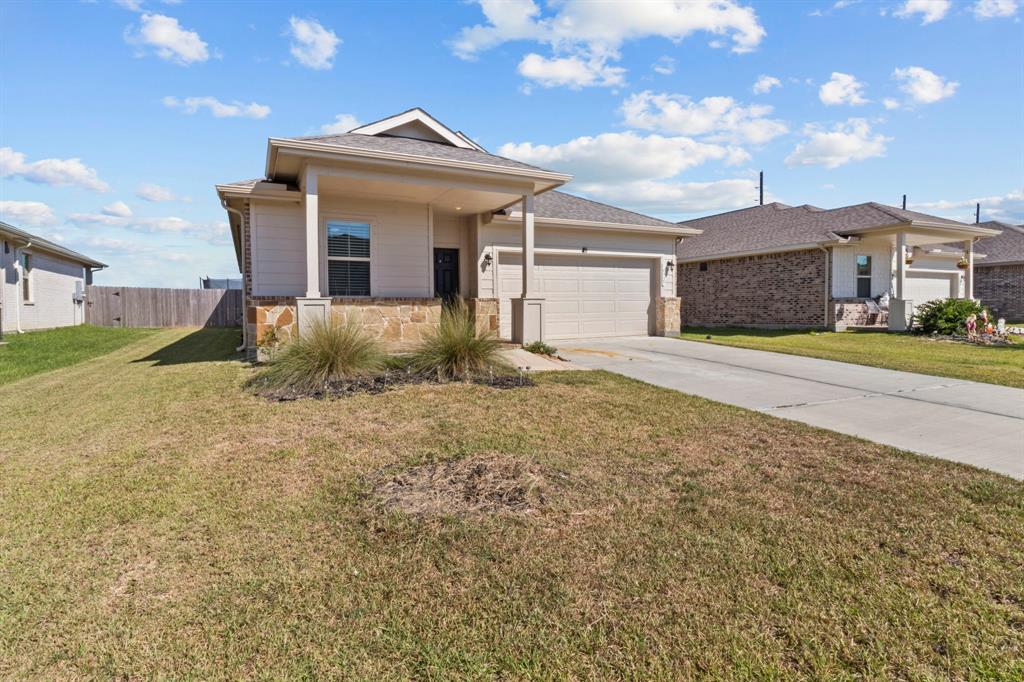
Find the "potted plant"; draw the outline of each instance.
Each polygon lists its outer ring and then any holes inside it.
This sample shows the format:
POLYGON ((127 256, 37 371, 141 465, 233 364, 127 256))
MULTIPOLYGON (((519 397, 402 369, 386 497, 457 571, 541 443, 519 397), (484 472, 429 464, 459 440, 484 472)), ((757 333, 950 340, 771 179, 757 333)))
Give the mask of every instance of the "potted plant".
POLYGON ((964 270, 968 269, 969 264, 968 260, 965 256, 961 256, 956 265, 959 269, 964 270))
POLYGON ((905 264, 907 265, 911 265, 914 261, 913 252, 909 251, 906 253, 905 260, 905 264))

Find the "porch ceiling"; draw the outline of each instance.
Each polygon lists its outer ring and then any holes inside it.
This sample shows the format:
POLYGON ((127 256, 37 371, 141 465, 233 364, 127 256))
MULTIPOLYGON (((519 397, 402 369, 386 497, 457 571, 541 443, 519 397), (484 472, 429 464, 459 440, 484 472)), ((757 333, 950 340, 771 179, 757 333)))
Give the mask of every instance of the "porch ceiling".
POLYGON ((497 210, 521 199, 522 190, 500 190, 496 188, 479 188, 464 186, 460 187, 428 180, 418 181, 412 178, 402 179, 380 179, 330 175, 320 175, 318 182, 318 192, 322 199, 347 198, 373 199, 424 204, 431 204, 440 211, 465 214, 473 214, 497 210))
POLYGON ((893 247, 897 245, 898 235, 902 232, 906 234, 906 242, 909 247, 934 245, 955 242, 961 242, 969 239, 989 236, 992 231, 981 228, 955 228, 918 226, 896 226, 850 234, 850 236, 859 237, 862 243, 887 244, 893 247))

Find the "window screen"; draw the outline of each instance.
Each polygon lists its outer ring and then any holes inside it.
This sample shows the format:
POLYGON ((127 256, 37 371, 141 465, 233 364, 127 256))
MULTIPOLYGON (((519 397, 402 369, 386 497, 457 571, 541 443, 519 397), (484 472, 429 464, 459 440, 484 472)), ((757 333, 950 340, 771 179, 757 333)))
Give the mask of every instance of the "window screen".
POLYGON ((341 221, 328 221, 327 226, 328 290, 330 296, 370 296, 370 236, 371 229, 368 223, 341 221))

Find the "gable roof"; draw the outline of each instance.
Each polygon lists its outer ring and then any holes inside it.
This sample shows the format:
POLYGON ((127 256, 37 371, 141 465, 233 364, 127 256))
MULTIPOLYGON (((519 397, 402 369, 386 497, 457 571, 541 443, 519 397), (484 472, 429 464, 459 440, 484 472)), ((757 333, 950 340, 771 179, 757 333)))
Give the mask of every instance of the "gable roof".
POLYGON ((979 226, 1002 230, 1000 235, 981 239, 976 242, 975 249, 985 254, 985 259, 975 262, 976 267, 1024 263, 1024 226, 1017 226, 997 221, 986 221, 979 226))
POLYGON ((60 256, 68 260, 94 268, 104 268, 108 265, 48 240, 15 227, 5 222, 0 221, 0 236, 31 243, 32 247, 47 251, 60 256))
POLYGON ((810 205, 790 206, 776 202, 766 205, 753 207, 681 222, 680 224, 703 230, 703 234, 686 240, 680 247, 680 257, 686 259, 724 257, 734 254, 808 248, 821 244, 839 242, 842 238, 877 229, 902 225, 925 227, 968 229, 977 227, 948 219, 871 202, 832 209, 824 209, 810 205))
MULTIPOLYGON (((550 219, 597 223, 606 223, 626 225, 677 228, 676 224, 656 218, 594 201, 556 190, 552 190, 535 196, 535 216, 537 220, 550 219)), ((499 212, 504 215, 522 214, 522 203, 518 202, 499 212)))
POLYGON ((426 132, 431 141, 448 144, 458 147, 475 149, 479 151, 486 151, 460 131, 453 131, 421 108, 415 107, 398 114, 356 127, 347 132, 366 135, 391 135, 399 137, 413 137, 413 139, 424 139, 402 133, 417 128, 426 132))

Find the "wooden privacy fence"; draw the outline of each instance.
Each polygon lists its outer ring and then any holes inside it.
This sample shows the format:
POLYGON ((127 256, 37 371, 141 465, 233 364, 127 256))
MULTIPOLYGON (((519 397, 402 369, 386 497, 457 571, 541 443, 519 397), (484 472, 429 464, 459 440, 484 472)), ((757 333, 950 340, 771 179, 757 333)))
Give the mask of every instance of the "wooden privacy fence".
POLYGON ((243 314, 242 290, 210 290, 102 286, 88 285, 86 289, 85 320, 87 324, 112 327, 181 327, 194 326, 217 327, 241 327, 243 314))

